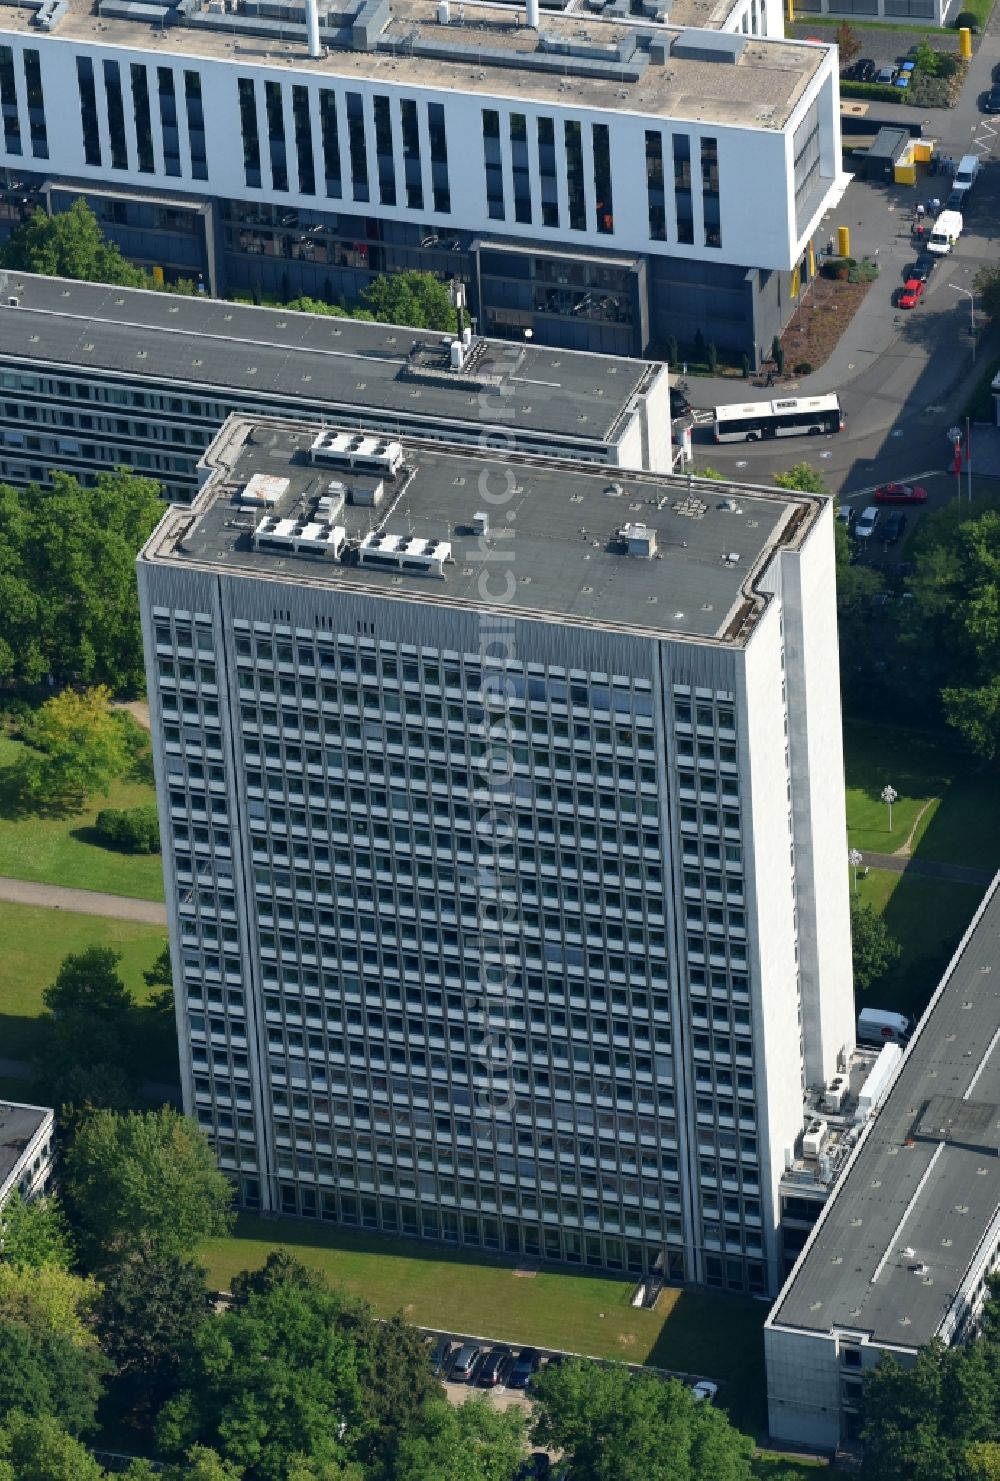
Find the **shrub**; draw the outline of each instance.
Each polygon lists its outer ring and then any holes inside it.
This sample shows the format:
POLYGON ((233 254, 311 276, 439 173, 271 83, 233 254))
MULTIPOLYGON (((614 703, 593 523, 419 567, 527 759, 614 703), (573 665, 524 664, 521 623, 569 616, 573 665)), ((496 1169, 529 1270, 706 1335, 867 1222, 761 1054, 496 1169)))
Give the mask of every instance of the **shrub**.
POLYGON ((807 375, 812 373, 813 369, 812 363, 807 361, 802 361, 795 365, 794 370, 796 375, 807 375))
POLYGON ((945 107, 952 106, 952 91, 946 78, 939 76, 931 76, 924 74, 917 74, 909 91, 909 101, 916 107, 945 107))
POLYGON ((101 842, 107 847, 117 849, 123 852, 152 854, 161 851, 157 810, 155 805, 148 804, 125 809, 110 808, 101 810, 96 819, 96 830, 101 842))
POLYGON ((848 281, 852 283, 871 283, 877 278, 879 270, 878 265, 873 259, 866 258, 859 263, 851 263, 848 272, 848 281))
POLYGON ((977 34, 979 26, 979 17, 975 12, 964 10, 957 15, 952 23, 953 27, 957 30, 968 27, 973 34, 977 34))
POLYGON ((907 100, 907 95, 912 89, 906 90, 880 84, 856 82, 852 81, 840 81, 841 95, 847 97, 858 97, 873 100, 900 103, 907 100))

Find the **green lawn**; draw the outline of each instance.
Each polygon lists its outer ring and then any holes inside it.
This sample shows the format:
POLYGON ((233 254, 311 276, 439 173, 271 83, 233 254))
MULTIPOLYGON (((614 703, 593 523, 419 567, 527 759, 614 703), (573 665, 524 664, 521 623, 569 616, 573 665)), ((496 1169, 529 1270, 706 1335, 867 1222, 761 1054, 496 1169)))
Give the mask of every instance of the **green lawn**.
POLYGON ((127 807, 156 801, 153 787, 131 782, 116 782, 107 798, 95 798, 77 815, 55 818, 20 814, 11 787, 12 772, 23 750, 22 743, 0 734, 0 875, 157 900, 164 899, 161 856, 132 856, 100 846, 93 831, 97 813, 105 806, 127 807))
POLYGON ((845 720, 844 739, 849 844, 864 851, 892 853, 903 846, 916 823, 912 846, 914 857, 991 869, 1000 868, 1000 777, 948 741, 930 739, 898 728, 845 720), (899 795, 892 809, 892 832, 888 828, 888 811, 879 794, 890 784, 899 795))
POLYGON ((881 912, 890 930, 902 946, 902 956, 885 977, 858 1002, 861 1007, 864 1003, 916 1016, 923 1010, 985 892, 977 887, 872 869, 866 878, 858 878, 858 897, 881 912))
MULTIPOLYGON (((38 1044, 37 1019, 42 1010, 42 992, 53 980, 65 955, 94 945, 109 946, 121 952, 120 975, 140 1003, 150 995, 141 973, 152 965, 165 940, 165 932, 159 927, 0 902, 0 1057, 31 1060, 38 1044)), ((140 1071, 151 1078, 176 1082, 178 1073, 173 1033, 151 1033, 144 1038, 140 1071)))
POLYGON ((829 1462, 824 1459, 782 1454, 778 1452, 762 1451, 754 1459, 752 1469, 754 1481, 820 1481, 816 1474, 819 1469, 829 1469, 829 1462))
POLYGON ((767 1303, 685 1289, 664 1291, 656 1311, 631 1308, 633 1281, 601 1275, 573 1274, 546 1268, 527 1278, 515 1275, 510 1262, 401 1239, 382 1238, 309 1223, 241 1216, 235 1237, 209 1241, 199 1250, 213 1289, 225 1289, 237 1271, 262 1265, 269 1251, 281 1245, 337 1283, 364 1297, 382 1315, 400 1310, 416 1324, 666 1368, 714 1377, 723 1385, 720 1398, 740 1426, 758 1433, 764 1427, 762 1329, 767 1303))

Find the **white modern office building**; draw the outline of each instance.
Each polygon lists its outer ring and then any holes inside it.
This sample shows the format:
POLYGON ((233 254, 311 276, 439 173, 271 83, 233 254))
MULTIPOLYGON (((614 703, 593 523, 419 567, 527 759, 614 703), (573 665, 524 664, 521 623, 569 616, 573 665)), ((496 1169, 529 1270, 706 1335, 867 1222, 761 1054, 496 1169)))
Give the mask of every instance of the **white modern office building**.
POLYGON ((917 1028, 885 1100, 866 1125, 764 1327, 770 1434, 789 1443, 833 1451, 858 1444, 863 1417, 863 1377, 887 1352, 907 1366, 930 1341, 960 1342, 974 1331, 991 1275, 1000 1262, 1000 993, 995 972, 1000 960, 1000 875, 988 891, 917 1028))
POLYGON ((779 0, 647 0, 640 15, 621 1, 566 12, 446 0, 370 0, 321 10, 317 45, 308 47, 302 0, 212 0, 136 6, 123 0, 26 0, 0 8, 0 167, 6 171, 6 212, 13 220, 39 200, 55 211, 83 193, 121 246, 138 261, 202 279, 210 294, 255 288, 286 300, 301 293, 354 302, 374 274, 419 267, 463 279, 481 333, 622 355, 703 338, 756 359, 788 318, 808 264, 808 245, 837 188, 841 165, 836 47, 782 39, 779 0))
POLYGON ((138 560, 185 1106, 208 1129, 245 1206, 552 1260, 767 1293, 781 1282, 778 1181, 802 1130, 803 1086, 829 1079, 854 1039, 845 839, 830 501, 814 496, 507 455, 232 417, 204 458, 204 486, 192 506, 168 511, 138 560))
POLYGON ((27 1104, 0 1100, 0 1211, 6 1201, 15 1194, 28 1201, 48 1191, 55 1161, 55 1130, 53 1109, 27 1104))

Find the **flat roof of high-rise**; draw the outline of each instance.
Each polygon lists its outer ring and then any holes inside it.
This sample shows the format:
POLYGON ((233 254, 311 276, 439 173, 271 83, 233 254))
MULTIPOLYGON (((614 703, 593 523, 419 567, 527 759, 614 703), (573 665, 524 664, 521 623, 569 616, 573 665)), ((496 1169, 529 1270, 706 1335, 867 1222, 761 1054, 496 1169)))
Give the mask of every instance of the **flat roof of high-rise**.
POLYGON ((0 1100, 0 1190, 2 1190, 15 1172, 30 1142, 52 1114, 49 1109, 32 1105, 0 1100))
POLYGON ((825 1333, 836 1329, 863 1332, 880 1345, 914 1348, 927 1344, 942 1327, 1000 1207, 1000 880, 999 874, 959 947, 910 1044, 889 1094, 866 1128, 767 1322, 772 1326, 825 1333))
MULTIPOLYGON (((828 502, 823 497, 681 477, 605 470, 535 457, 482 455, 469 449, 371 438, 371 462, 382 457, 394 472, 357 474, 348 467, 349 451, 309 461, 316 437, 337 440, 314 426, 281 420, 261 421, 233 415, 203 457, 211 476, 189 508, 173 508, 141 551, 140 560, 289 583, 371 592, 388 598, 480 609, 500 607, 508 613, 638 632, 737 644, 746 640, 764 603, 759 577, 777 551, 800 543, 828 502), (274 536, 257 548, 254 535, 267 515, 274 536), (490 572, 489 590, 503 593, 494 600, 481 595, 484 568, 490 572), (337 509, 324 512, 317 501, 333 498, 337 509), (294 550, 301 536, 313 553, 294 550), (251 502, 255 488, 265 503, 251 502)), ((345 449, 351 435, 335 434, 345 449)))
POLYGON ((449 337, 444 333, 284 309, 277 310, 207 298, 89 283, 8 271, 0 295, 0 356, 59 367, 106 372, 134 382, 147 379, 225 399, 234 391, 273 407, 274 399, 322 408, 333 419, 340 408, 353 417, 374 407, 400 417, 402 427, 434 421, 491 430, 557 438, 571 445, 614 444, 628 425, 635 402, 666 369, 659 363, 479 338, 461 373, 449 369, 449 337))
MULTIPOLYGON (((669 24, 657 24, 657 14, 632 15, 623 7, 610 7, 611 14, 543 12, 537 32, 526 25, 522 6, 453 0, 447 21, 441 22, 438 0, 337 0, 321 7, 323 56, 310 59, 305 44, 305 25, 286 6, 281 20, 244 10, 212 13, 206 3, 183 15, 173 0, 136 7, 113 0, 72 0, 53 30, 58 39, 228 62, 249 69, 280 64, 333 81, 355 79, 557 104, 768 130, 782 129, 831 49, 828 45, 778 38, 769 39, 718 30, 728 10, 705 0, 684 0, 652 9, 669 24), (653 32, 668 48, 666 60, 650 61, 645 43, 637 47, 634 38, 653 32)), ((33 8, 2 8, 0 32, 38 35, 33 8)))

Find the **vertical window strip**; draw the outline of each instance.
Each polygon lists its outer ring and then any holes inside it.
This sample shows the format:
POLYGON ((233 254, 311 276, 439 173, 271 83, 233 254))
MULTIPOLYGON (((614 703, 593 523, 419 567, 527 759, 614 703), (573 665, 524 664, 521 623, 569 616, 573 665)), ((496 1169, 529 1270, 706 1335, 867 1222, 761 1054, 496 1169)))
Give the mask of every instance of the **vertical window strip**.
POLYGON ((309 91, 306 86, 296 85, 292 89, 292 106, 295 138, 299 193, 306 195, 316 195, 316 187, 309 91))
POLYGON ((555 139, 554 122, 551 117, 539 117, 537 121, 538 140, 539 171, 541 190, 542 225, 546 227, 558 228, 560 224, 558 185, 555 151, 555 139))
POLYGON ((191 70, 185 70, 184 75, 185 102, 192 175, 194 179, 207 180, 208 173, 201 73, 191 70))
POLYGON ((362 95, 350 92, 346 96, 346 105, 348 129, 348 143, 351 167, 352 194, 355 201, 367 203, 370 199, 370 189, 367 150, 364 122, 364 100, 362 95))
POLYGON ((320 117, 324 165, 325 189, 327 197, 338 199, 342 197, 342 181, 340 151, 337 95, 329 89, 321 89, 319 95, 320 117))
POLYGON ((92 59, 89 57, 77 56, 77 75, 85 159, 87 164, 98 165, 102 163, 98 122, 95 80, 92 59))
POLYGON ((431 154, 433 201, 434 211, 438 213, 450 213, 451 205, 446 126, 444 108, 442 104, 428 103, 428 124, 431 154))
POLYGON ((265 109, 267 124, 272 185, 275 190, 287 192, 289 188, 282 91, 282 84, 268 80, 265 83, 265 109))
POLYGON ((612 234, 614 229, 613 192, 610 159, 610 144, 609 127, 604 124, 592 124, 592 141, 594 164, 594 179, 597 229, 600 234, 612 234))
POLYGON ((482 109, 482 127, 487 208, 490 219, 503 220, 505 214, 501 147, 500 138, 500 116, 498 110, 482 109))
POLYGON ((385 95, 376 95, 373 100, 376 149, 380 204, 394 206, 397 200, 395 174, 395 169, 389 98, 385 95))
POLYGON ((181 176, 181 166, 174 76, 172 68, 160 65, 157 69, 157 83, 159 111, 163 149, 164 173, 168 176, 181 176))
POLYGON ((700 141, 704 242, 707 247, 721 248, 721 229, 718 154, 718 142, 716 137, 704 136, 700 141))
POLYGON ((124 114, 124 107, 119 63, 113 60, 105 59, 103 63, 103 74, 107 107, 112 169, 128 170, 128 156, 124 114))
POLYGON ((238 78, 238 85, 242 139, 243 145, 245 180, 248 188, 261 189, 261 165, 259 132, 257 116, 255 84, 253 78, 238 78))
POLYGON ((142 173, 154 173, 155 168, 149 95, 146 67, 142 64, 132 63, 130 67, 130 80, 137 149, 138 170, 142 173))
POLYGON ((406 204, 408 208, 422 210, 424 205, 420 143, 417 104, 414 100, 403 98, 400 104, 400 114, 403 151, 404 179, 406 194, 406 204))
POLYGON ((662 134, 657 130, 648 130, 645 134, 646 175, 649 235, 651 240, 660 241, 666 240, 666 222, 662 134))
POLYGON ((582 127, 578 121, 566 120, 564 124, 564 137, 566 157, 567 185, 569 212, 569 226, 571 230, 585 231, 587 227, 582 138, 582 127))
POLYGON ((509 127, 512 169, 515 221, 527 224, 532 220, 530 172, 526 116, 521 113, 511 113, 509 120, 509 127))
POLYGON ((0 47, 0 107, 3 117, 4 148, 6 153, 19 156, 22 152, 21 132, 17 104, 13 49, 5 45, 0 47))
POLYGON ((26 49, 23 54, 23 59, 32 153, 34 157, 47 159, 49 154, 47 138, 47 125, 40 65, 40 53, 33 49, 26 49))
POLYGON ((673 171, 674 179, 674 198, 679 242, 683 244, 693 244, 694 238, 690 150, 690 137, 684 134, 673 134, 672 139, 673 171))

